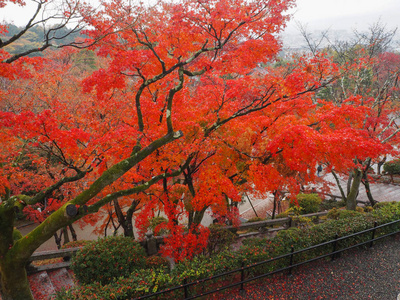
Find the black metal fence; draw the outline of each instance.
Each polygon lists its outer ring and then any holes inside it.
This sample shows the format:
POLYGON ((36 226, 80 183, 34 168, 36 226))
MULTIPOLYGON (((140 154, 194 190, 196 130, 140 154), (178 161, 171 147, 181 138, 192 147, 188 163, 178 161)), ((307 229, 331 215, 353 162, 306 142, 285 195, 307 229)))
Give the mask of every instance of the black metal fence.
POLYGON ((134 299, 145 299, 149 298, 158 299, 162 299, 170 293, 180 290, 185 299, 193 299, 206 296, 215 293, 223 291, 230 288, 239 287, 242 292, 246 283, 260 279, 267 276, 286 271, 291 275, 293 268, 324 258, 329 258, 333 260, 342 252, 358 247, 363 246, 372 247, 374 242, 396 234, 400 232, 399 228, 400 220, 377 226, 376 221, 374 227, 357 233, 342 237, 336 236, 335 239, 310 247, 295 251, 293 246, 290 253, 247 266, 243 262, 241 267, 221 274, 191 282, 186 282, 182 285, 174 287, 155 293, 142 296, 134 299), (211 281, 212 282, 218 279, 225 278, 233 274, 237 274, 240 279, 234 282, 209 290, 204 290, 200 293, 193 294, 191 287, 211 281), (280 260, 279 266, 283 266, 274 270, 260 274, 254 271, 265 265, 272 264, 280 260), (295 257, 306 257, 306 252, 311 252, 311 256, 319 252, 324 253, 308 259, 296 261, 295 257), (351 240, 359 242, 348 245, 351 240), (376 238, 378 230, 379 236, 376 238))

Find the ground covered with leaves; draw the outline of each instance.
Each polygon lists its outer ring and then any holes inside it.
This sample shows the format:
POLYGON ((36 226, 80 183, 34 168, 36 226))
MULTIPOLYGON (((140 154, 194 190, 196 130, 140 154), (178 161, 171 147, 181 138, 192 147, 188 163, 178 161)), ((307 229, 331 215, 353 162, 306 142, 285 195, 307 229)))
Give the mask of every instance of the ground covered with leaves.
POLYGON ((369 299, 380 300, 395 299, 400 292, 400 236, 377 243, 370 249, 357 249, 346 252, 333 261, 318 261, 298 268, 293 271, 291 276, 284 274, 263 279, 253 284, 246 284, 244 293, 235 292, 226 297, 225 300, 242 299, 294 299, 298 300, 307 299, 369 299))

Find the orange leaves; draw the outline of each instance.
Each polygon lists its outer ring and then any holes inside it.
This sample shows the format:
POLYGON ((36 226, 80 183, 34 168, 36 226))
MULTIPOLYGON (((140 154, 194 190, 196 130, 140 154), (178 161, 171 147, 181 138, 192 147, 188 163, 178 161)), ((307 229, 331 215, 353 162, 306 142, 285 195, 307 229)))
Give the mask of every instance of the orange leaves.
POLYGON ((196 195, 192 200, 192 206, 195 211, 199 211, 206 207, 211 206, 215 212, 219 212, 221 214, 226 211, 227 207, 226 202, 227 201, 226 197, 236 202, 240 202, 241 199, 236 188, 230 179, 217 168, 217 166, 210 165, 200 173, 198 180, 198 189, 196 195))

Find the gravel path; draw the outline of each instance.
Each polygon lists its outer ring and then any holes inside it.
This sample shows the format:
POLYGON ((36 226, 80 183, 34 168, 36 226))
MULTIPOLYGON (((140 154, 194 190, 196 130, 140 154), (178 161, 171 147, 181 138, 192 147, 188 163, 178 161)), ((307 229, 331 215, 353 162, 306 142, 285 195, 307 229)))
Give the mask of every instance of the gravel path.
POLYGON ((238 293, 229 295, 225 300, 242 299, 294 299, 298 300, 315 299, 339 299, 348 300, 352 299, 395 300, 400 292, 400 235, 375 244, 371 249, 357 249, 346 252, 334 261, 321 260, 295 269, 291 277, 285 274, 265 279, 257 284, 249 284, 245 286, 246 291, 242 296, 238 293))

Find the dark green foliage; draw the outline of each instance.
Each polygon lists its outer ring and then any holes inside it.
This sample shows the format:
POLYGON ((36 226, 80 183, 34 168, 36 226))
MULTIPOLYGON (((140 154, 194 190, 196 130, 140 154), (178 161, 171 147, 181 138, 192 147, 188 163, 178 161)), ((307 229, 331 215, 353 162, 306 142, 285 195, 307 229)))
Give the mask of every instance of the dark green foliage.
MULTIPOLYGON (((322 200, 318 195, 319 194, 299 194, 296 196, 297 202, 298 206, 299 204, 300 210, 300 214, 304 214, 315 213, 319 211, 322 200)), ((294 207, 296 204, 291 202, 290 207, 294 207)))
POLYGON ((329 210, 333 208, 339 208, 344 207, 346 206, 344 201, 337 201, 333 199, 326 199, 322 201, 320 205, 320 210, 322 211, 329 210))
POLYGON ((339 209, 333 208, 328 213, 327 218, 330 219, 336 219, 334 220, 350 218, 357 216, 358 216, 363 213, 358 211, 348 210, 339 209))
POLYGON ((162 268, 166 268, 168 269, 170 265, 169 261, 165 258, 160 256, 151 256, 146 258, 146 268, 153 269, 162 268))
POLYGON ((127 277, 136 269, 145 267, 146 263, 145 257, 146 257, 145 251, 142 246, 129 237, 107 237, 88 244, 74 256, 71 262, 71 268, 79 282, 88 284, 94 282, 99 282, 103 284, 110 282, 119 277, 127 277))
POLYGON ((207 246, 207 252, 206 254, 210 256, 214 254, 218 253, 227 248, 235 241, 236 237, 236 235, 219 224, 213 224, 209 226, 210 233, 207 246))
POLYGON ((383 167, 384 172, 385 172, 390 175, 400 174, 400 159, 396 160, 393 160, 385 163, 383 167))

